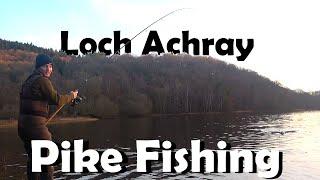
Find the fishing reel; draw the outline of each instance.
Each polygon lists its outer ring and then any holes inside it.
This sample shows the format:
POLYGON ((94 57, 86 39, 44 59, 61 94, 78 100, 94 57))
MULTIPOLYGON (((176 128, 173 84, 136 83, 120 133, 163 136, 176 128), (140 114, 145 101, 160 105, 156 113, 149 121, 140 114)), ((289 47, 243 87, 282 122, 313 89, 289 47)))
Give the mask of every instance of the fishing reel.
POLYGON ((72 106, 78 105, 83 102, 86 98, 83 96, 78 95, 75 99, 72 100, 71 105, 72 106))

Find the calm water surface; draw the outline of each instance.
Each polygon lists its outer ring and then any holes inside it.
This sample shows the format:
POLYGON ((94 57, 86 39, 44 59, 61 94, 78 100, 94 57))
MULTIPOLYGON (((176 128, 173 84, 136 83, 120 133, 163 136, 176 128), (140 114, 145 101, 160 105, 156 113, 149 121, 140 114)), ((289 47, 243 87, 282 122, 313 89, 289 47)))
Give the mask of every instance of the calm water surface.
MULTIPOLYGON (((62 173, 59 166, 55 168, 55 177, 58 179, 102 179, 106 178, 121 179, 127 178, 144 179, 160 179, 164 178, 173 179, 214 179, 261 179, 255 174, 235 174, 213 173, 209 174, 191 173, 182 174, 166 173, 162 173, 162 162, 152 164, 152 173, 148 174, 136 173, 136 158, 135 139, 150 139, 169 140, 175 143, 178 148, 186 147, 190 149, 190 140, 195 139, 204 140, 206 149, 217 149, 216 144, 220 139, 230 143, 233 148, 258 149, 268 149, 275 148, 283 152, 283 172, 279 179, 320 179, 320 111, 303 112, 280 114, 222 114, 200 115, 174 116, 164 116, 144 118, 120 119, 108 119, 85 123, 71 124, 50 125, 50 129, 54 137, 54 141, 60 142, 64 140, 82 139, 89 140, 91 148, 101 149, 116 148, 126 153, 128 157, 127 171, 121 174, 97 173, 86 174, 68 173, 62 173)), ((16 129, 0 129, 0 179, 24 179, 26 172, 26 157, 24 153, 23 147, 17 135, 16 129)))

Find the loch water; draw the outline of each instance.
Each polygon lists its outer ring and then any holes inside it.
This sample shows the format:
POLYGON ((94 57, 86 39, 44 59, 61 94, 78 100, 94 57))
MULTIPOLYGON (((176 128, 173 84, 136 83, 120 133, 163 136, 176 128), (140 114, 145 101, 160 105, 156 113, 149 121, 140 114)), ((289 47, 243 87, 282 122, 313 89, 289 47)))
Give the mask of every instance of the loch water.
MULTIPOLYGON (((199 139, 203 141, 206 149, 217 149, 217 142, 223 140, 231 144, 231 148, 240 149, 252 149, 256 150, 265 149, 276 149, 283 152, 283 168, 282 173, 279 179, 320 179, 320 111, 307 111, 305 112, 277 113, 272 114, 260 113, 262 114, 250 113, 223 113, 201 114, 177 115, 163 115, 139 118, 125 118, 103 119, 97 121, 76 123, 50 125, 49 128, 53 135, 54 141, 59 142, 66 140, 83 139, 89 141, 90 148, 101 150, 115 148, 122 151, 127 155, 128 159, 126 166, 127 170, 122 173, 113 174, 107 173, 61 173, 61 166, 56 166, 54 174, 56 179, 164 179, 261 179, 254 173, 210 173, 206 174, 198 173, 162 173, 162 161, 152 164, 152 173, 136 173, 136 140, 155 139, 163 141, 168 140, 175 143, 178 148, 190 148, 190 140, 199 139)), ((26 178, 26 156, 24 152, 23 145, 18 137, 16 128, 0 128, 0 179, 22 179, 26 178)))

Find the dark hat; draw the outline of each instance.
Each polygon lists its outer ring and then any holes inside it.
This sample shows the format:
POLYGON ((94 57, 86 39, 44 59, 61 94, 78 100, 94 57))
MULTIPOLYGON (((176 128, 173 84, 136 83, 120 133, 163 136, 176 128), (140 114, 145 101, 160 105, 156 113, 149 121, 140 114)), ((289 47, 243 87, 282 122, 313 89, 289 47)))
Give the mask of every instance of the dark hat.
POLYGON ((39 54, 36 58, 36 62, 35 67, 36 69, 42 66, 47 64, 51 64, 52 63, 52 59, 48 56, 44 54, 39 54))

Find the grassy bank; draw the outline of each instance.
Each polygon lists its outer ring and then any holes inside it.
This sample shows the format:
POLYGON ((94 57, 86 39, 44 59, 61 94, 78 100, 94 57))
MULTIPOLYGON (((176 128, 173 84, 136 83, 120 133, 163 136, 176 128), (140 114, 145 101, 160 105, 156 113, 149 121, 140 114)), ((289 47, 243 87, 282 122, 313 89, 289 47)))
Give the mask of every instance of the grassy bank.
MULTIPOLYGON (((99 120, 97 118, 87 117, 58 117, 49 122, 49 126, 51 124, 61 124, 72 123, 89 122, 95 121, 99 120)), ((0 120, 0 128, 16 128, 18 124, 18 121, 16 119, 12 119, 10 120, 0 120)))

